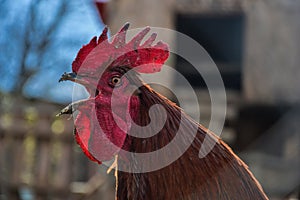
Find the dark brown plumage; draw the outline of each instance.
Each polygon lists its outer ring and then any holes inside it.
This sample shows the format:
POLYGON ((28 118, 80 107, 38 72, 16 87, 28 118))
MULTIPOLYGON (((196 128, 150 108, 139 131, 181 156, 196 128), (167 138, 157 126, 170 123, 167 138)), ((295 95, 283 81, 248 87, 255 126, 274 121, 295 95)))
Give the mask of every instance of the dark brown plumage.
MULTIPOLYGON (((170 165, 162 169, 153 172, 145 173, 130 173, 119 171, 117 173, 117 200, 160 199, 218 199, 239 200, 268 199, 264 193, 261 187, 247 167, 232 151, 223 141, 212 134, 207 132, 205 128, 189 119, 181 110, 171 102, 155 92, 147 85, 141 87, 139 96, 141 104, 139 114, 136 118, 136 123, 142 125, 148 125, 149 121, 148 111, 151 106, 158 103, 162 105, 167 110, 168 114, 167 122, 162 130, 156 135, 150 138, 144 139, 128 136, 126 140, 131 144, 130 149, 133 152, 146 153, 159 149, 168 144, 173 139, 178 128, 179 123, 181 116, 186 124, 186 132, 188 135, 190 125, 197 126, 198 130, 197 135, 192 144, 184 154, 180 158, 170 165), (210 153, 205 158, 199 159, 198 153, 204 138, 208 133, 212 139, 216 138, 218 142, 210 153)), ((117 165, 128 165, 128 162, 119 160, 117 165)), ((128 167, 141 167, 135 166, 134 160, 131 160, 128 167)), ((160 159, 168 155, 161 155, 160 159)))

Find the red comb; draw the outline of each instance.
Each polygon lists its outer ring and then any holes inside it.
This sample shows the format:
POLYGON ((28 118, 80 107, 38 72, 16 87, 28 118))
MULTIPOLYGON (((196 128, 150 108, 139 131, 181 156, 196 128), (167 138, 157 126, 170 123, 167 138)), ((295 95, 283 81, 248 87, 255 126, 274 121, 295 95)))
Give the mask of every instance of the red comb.
POLYGON ((103 67, 126 66, 132 68, 138 67, 134 70, 141 73, 152 73, 160 71, 162 66, 169 56, 169 52, 168 45, 162 42, 159 42, 154 45, 153 44, 156 38, 157 34, 153 33, 142 45, 141 43, 151 28, 147 27, 141 31, 130 41, 126 44, 126 34, 129 27, 129 23, 126 23, 114 37, 112 42, 108 42, 107 32, 108 30, 106 26, 103 31, 98 40, 95 36, 88 44, 83 46, 78 53, 76 58, 72 64, 72 68, 73 72, 77 73, 87 57, 87 64, 84 68, 79 71, 89 71, 89 72, 97 70, 98 66, 103 67))

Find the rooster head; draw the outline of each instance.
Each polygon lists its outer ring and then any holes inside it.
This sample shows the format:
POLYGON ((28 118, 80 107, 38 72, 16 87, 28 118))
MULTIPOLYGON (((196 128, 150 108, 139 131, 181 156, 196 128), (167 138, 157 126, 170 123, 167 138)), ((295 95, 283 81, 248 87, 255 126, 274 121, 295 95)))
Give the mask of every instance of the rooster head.
POLYGON ((110 42, 107 35, 108 30, 106 26, 99 38, 95 37, 86 45, 81 48, 72 64, 72 72, 63 74, 59 81, 69 80, 84 85, 90 95, 89 99, 74 102, 62 110, 59 114, 73 114, 75 127, 75 138, 85 154, 92 160, 100 163, 104 161, 112 159, 114 155, 118 154, 120 149, 129 150, 129 144, 125 142, 127 133, 130 129, 132 120, 137 116, 140 103, 139 97, 130 91, 133 86, 137 87, 136 82, 138 73, 152 73, 159 72, 162 66, 169 56, 168 46, 164 43, 160 42, 153 44, 158 34, 154 33, 142 43, 150 29, 146 27, 136 35, 128 42, 126 42, 126 34, 129 27, 127 22, 113 38, 110 42), (117 101, 112 102, 113 96, 117 101))

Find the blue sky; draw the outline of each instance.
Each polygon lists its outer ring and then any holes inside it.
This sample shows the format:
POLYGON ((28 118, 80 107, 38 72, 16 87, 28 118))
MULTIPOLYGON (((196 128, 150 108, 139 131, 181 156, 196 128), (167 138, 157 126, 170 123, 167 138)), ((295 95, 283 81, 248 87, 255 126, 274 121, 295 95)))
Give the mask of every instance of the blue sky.
MULTIPOLYGON (((96 8, 93 6, 92 1, 80 0, 72 0, 70 6, 70 12, 63 18, 59 27, 52 37, 51 44, 43 55, 43 60, 40 64, 39 71, 34 75, 24 84, 23 95, 32 98, 42 98, 51 101, 64 103, 72 101, 73 83, 69 82, 58 83, 58 80, 63 72, 67 72, 71 71, 71 64, 81 46, 89 42, 92 37, 100 35, 103 28, 103 24, 99 18, 96 8)), ((5 13, 0 20, 1 27, 0 34, 0 49, 2 56, 0 56, 0 71, 2 78, 0 82, 0 91, 5 92, 12 92, 17 76, 19 70, 20 56, 22 53, 18 45, 23 39, 23 32, 25 21, 28 18, 26 10, 28 9, 31 0, 21 1, 16 2, 7 0, 2 9, 6 8, 5 13)), ((51 17, 56 10, 59 0, 46 1, 40 5, 37 15, 39 27, 47 26, 48 22, 52 20, 51 17)), ((26 59, 29 68, 36 65, 37 57, 38 53, 33 50, 26 59)), ((32 39, 38 40, 38 34, 43 31, 37 30, 32 39)), ((85 95, 84 89, 77 96, 85 95)))

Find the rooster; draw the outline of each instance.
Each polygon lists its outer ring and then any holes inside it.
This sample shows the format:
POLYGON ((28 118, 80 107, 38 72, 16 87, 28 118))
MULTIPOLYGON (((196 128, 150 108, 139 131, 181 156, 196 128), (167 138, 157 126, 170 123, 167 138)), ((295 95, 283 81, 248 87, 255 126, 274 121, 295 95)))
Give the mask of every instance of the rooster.
POLYGON ((59 81, 69 80, 81 84, 86 88, 90 95, 88 99, 73 102, 63 109, 58 115, 67 114, 74 114, 75 139, 88 158, 100 164, 104 161, 115 159, 116 191, 116 200, 141 200, 162 199, 166 200, 185 199, 212 199, 247 200, 268 199, 259 183, 252 174, 245 163, 217 136, 190 118, 174 103, 155 91, 141 80, 139 73, 152 73, 159 72, 169 55, 168 45, 162 42, 154 43, 157 34, 153 33, 150 37, 145 38, 151 28, 147 27, 134 36, 130 41, 126 43, 126 34, 130 24, 125 24, 110 42, 107 35, 109 29, 105 28, 99 38, 94 37, 89 43, 81 48, 72 64, 72 73, 64 73, 59 81), (176 134, 180 135, 182 143, 177 143, 171 150, 163 152, 143 161, 138 161, 136 155, 141 154, 146 155, 164 148, 175 139, 176 134), (178 154, 186 142, 190 144, 175 161, 171 162, 164 166, 153 170, 143 171, 145 167, 163 164, 171 157, 178 154), (199 151, 203 144, 206 137, 212 146, 211 150, 204 158, 199 158, 199 151), (157 104, 165 111, 166 117, 158 110, 149 109, 157 104), (157 127, 162 124, 162 128, 157 131, 157 127), (139 137, 139 135, 147 135, 150 137, 139 137))

